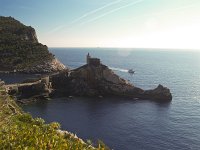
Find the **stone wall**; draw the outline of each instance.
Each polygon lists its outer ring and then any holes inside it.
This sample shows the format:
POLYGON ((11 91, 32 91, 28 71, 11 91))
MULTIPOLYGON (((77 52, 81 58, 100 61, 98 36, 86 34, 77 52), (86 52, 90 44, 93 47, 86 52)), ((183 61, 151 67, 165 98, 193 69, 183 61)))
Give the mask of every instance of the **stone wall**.
POLYGON ((18 84, 6 85, 8 93, 11 95, 17 96, 19 99, 24 98, 29 98, 33 96, 39 96, 48 97, 51 92, 52 92, 52 86, 50 80, 49 82, 49 77, 45 77, 40 79, 39 80, 32 83, 26 83, 18 84))

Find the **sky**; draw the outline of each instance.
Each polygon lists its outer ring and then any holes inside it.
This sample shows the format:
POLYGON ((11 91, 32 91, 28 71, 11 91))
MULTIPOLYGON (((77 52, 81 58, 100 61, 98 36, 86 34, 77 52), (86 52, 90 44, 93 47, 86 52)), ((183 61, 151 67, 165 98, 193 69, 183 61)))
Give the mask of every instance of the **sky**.
POLYGON ((26 25, 30 25, 36 29, 37 35, 40 42, 50 47, 114 47, 137 48, 162 48, 185 49, 200 49, 200 0, 0 0, 0 16, 11 16, 20 21, 26 25))

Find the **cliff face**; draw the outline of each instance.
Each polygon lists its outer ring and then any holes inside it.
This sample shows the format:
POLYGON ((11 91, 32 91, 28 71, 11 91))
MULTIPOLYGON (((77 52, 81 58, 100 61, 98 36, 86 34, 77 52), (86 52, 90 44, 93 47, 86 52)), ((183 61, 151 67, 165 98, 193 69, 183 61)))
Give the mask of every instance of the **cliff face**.
POLYGON ((0 17, 0 71, 11 71, 31 73, 43 73, 60 71, 66 68, 65 67, 65 66, 56 59, 48 50, 47 46, 42 44, 38 42, 37 36, 34 28, 30 27, 31 26, 26 26, 18 21, 11 17, 0 17))
POLYGON ((9 38, 18 40, 23 41, 27 41, 35 43, 39 43, 38 42, 36 34, 35 29, 29 26, 26 26, 21 23, 13 18, 11 17, 4 17, 0 16, 0 27, 1 39, 1 43, 7 43, 7 42, 11 43, 15 43, 18 41, 11 41, 9 38), (11 37, 8 37, 9 36, 11 37))

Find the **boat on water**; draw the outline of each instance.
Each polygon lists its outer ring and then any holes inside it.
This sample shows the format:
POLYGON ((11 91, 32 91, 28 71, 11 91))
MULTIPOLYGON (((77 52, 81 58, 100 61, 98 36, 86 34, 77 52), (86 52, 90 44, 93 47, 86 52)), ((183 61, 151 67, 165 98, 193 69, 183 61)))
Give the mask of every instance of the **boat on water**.
POLYGON ((132 69, 130 69, 129 68, 128 73, 133 74, 136 72, 132 69))

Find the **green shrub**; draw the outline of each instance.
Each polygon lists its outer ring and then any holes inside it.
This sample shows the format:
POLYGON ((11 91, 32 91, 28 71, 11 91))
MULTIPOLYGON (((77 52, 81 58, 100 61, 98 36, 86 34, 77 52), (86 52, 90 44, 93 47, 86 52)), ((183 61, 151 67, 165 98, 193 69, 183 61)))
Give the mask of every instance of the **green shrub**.
POLYGON ((24 114, 22 115, 18 115, 12 118, 12 122, 8 125, 2 127, 0 131, 0 149, 27 149, 25 148, 32 149, 70 149, 74 147, 74 148, 78 149, 87 148, 87 146, 82 144, 78 141, 72 141, 68 139, 66 139, 58 133, 56 129, 59 127, 59 123, 45 124, 44 125, 44 121, 41 119, 34 119, 28 114, 24 114))
MULTIPOLYGON (((74 138, 70 136, 66 136, 61 134, 57 131, 60 127, 59 123, 54 122, 49 124, 45 124, 44 120, 40 118, 33 119, 30 114, 23 114, 21 115, 17 115, 11 118, 11 122, 9 124, 3 125, 1 129, 0 130, 0 149, 7 149, 5 150, 14 149, 42 149, 40 150, 46 149, 50 149, 61 150, 65 149, 76 150, 90 150, 94 149, 90 145, 90 144, 83 143, 78 139, 74 138)), ((101 142, 99 142, 98 146, 99 147, 95 149, 101 150, 107 150, 107 147, 101 142)))

